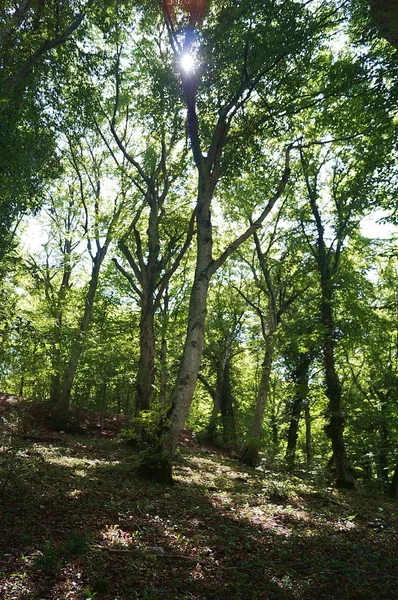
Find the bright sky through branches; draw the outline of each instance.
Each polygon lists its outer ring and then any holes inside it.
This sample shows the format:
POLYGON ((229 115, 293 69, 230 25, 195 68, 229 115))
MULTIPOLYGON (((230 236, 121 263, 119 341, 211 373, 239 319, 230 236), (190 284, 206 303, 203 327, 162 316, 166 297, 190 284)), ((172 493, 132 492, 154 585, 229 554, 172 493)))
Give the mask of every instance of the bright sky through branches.
POLYGON ((185 53, 180 57, 179 62, 180 66, 184 73, 189 74, 193 72, 195 68, 196 64, 196 61, 193 55, 189 53, 185 53))

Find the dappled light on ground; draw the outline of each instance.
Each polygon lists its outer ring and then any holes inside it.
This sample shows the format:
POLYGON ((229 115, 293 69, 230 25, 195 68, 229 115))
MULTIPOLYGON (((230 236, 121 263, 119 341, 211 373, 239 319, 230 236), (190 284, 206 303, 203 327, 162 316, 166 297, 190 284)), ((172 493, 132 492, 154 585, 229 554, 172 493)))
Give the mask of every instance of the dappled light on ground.
POLYGON ((0 542, 1 558, 0 591, 5 600, 86 600, 91 597, 108 600, 146 599, 173 600, 263 599, 271 598, 321 600, 361 598, 396 598, 398 561, 391 549, 396 547, 398 519, 395 502, 378 497, 366 497, 359 492, 345 493, 317 488, 307 481, 277 473, 264 474, 243 467, 237 462, 205 449, 185 447, 175 468, 176 486, 168 487, 138 481, 134 472, 139 457, 114 440, 67 436, 58 445, 35 442, 15 438, 15 465, 2 494, 1 530, 5 532, 0 542))

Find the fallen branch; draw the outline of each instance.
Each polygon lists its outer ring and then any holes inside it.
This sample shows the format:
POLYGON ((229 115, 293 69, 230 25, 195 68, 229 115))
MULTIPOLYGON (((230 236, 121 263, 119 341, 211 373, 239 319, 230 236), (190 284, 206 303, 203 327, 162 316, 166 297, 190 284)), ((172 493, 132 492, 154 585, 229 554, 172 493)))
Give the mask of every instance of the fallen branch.
POLYGON ((214 562, 186 556, 181 554, 166 554, 151 552, 150 550, 115 548, 109 547, 98 544, 94 544, 89 547, 92 549, 99 549, 105 551, 116 553, 120 553, 136 555, 141 557, 147 555, 156 556, 157 558, 179 560, 183 560, 197 564, 209 566, 217 566, 219 569, 219 565, 214 562))

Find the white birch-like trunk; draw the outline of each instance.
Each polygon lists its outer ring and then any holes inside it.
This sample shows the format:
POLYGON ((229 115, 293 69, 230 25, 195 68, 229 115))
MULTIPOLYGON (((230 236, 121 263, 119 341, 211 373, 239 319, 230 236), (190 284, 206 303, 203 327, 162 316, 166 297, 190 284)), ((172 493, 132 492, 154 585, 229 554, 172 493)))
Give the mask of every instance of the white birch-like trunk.
POLYGON ((188 415, 195 388, 203 351, 208 291, 210 280, 209 268, 212 262, 212 230, 210 214, 211 195, 202 175, 199 182, 199 190, 197 220, 197 260, 194 281, 191 292, 188 317, 187 333, 182 357, 176 383, 171 395, 171 408, 169 412, 169 422, 165 424, 165 433, 162 440, 162 447, 169 459, 173 457, 178 443, 179 437, 188 415))

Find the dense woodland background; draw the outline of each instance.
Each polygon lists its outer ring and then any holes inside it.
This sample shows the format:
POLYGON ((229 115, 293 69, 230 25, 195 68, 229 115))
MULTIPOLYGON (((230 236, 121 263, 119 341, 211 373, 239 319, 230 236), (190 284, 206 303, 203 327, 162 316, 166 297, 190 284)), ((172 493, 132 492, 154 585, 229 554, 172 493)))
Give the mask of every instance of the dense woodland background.
POLYGON ((141 473, 168 482, 182 428, 194 430, 198 439, 224 447, 250 466, 269 458, 288 469, 313 473, 327 469, 340 488, 364 481, 378 490, 398 495, 398 389, 397 186, 398 17, 394 2, 257 0, 181 1, 91 0, 6 0, 0 7, 0 389, 46 404, 55 428, 68 431, 72 407, 126 415, 125 436, 142 448, 141 473))

